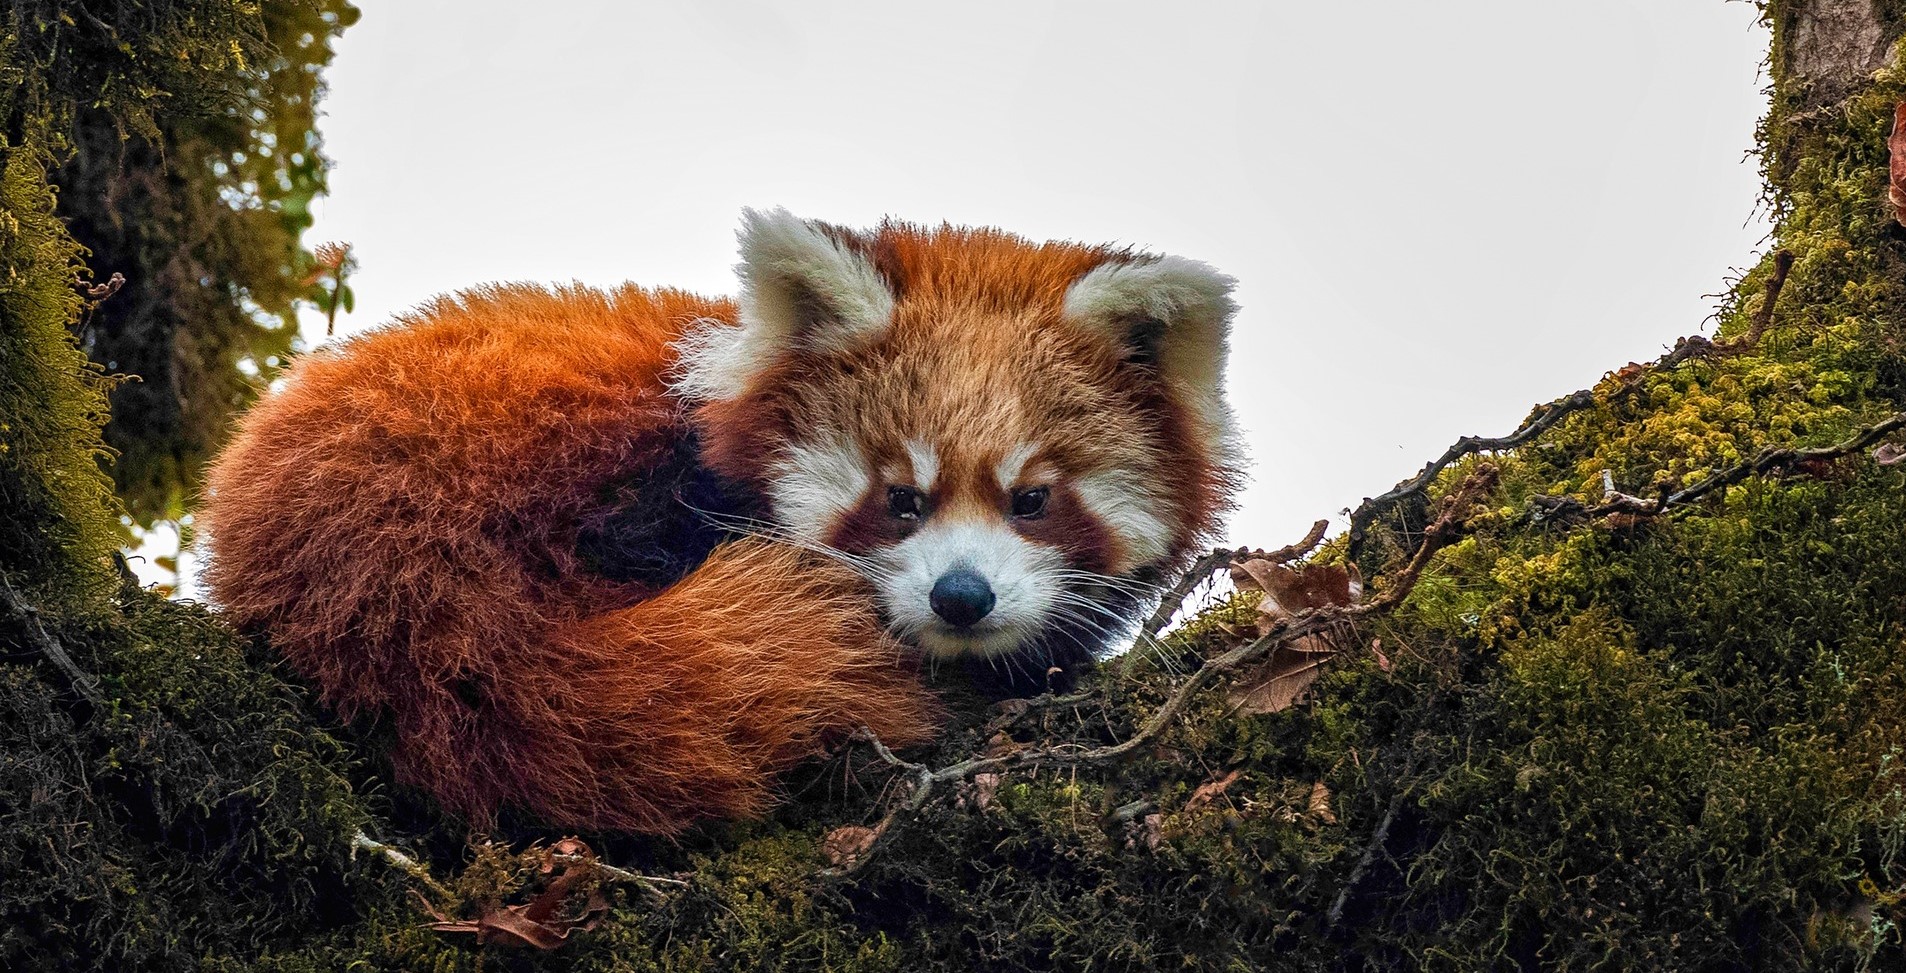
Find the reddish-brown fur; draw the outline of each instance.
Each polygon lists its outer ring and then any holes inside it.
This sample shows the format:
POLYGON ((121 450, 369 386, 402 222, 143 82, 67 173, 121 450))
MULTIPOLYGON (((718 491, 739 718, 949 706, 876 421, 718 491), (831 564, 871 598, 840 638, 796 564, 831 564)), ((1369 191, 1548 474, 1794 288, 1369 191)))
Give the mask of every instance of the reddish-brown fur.
POLYGON ((497 286, 443 299, 390 327, 308 356, 248 416, 212 472, 203 516, 212 547, 207 583, 237 623, 268 632, 275 647, 346 716, 375 716, 395 723, 399 775, 481 822, 509 803, 562 827, 672 833, 700 818, 755 813, 771 799, 775 774, 864 723, 894 746, 929 738, 937 710, 879 626, 861 579, 840 566, 774 544, 726 544, 683 580, 659 592, 592 573, 578 553, 579 533, 600 517, 613 487, 663 465, 689 429, 663 382, 671 342, 697 317, 733 318, 733 305, 673 291, 497 286))
MULTIPOLYGON (((1063 318, 1066 289, 1102 262, 1133 259, 1130 252, 1061 242, 1037 243, 996 229, 926 228, 890 221, 865 234, 830 226, 831 236, 870 259, 897 299, 893 323, 849 354, 798 352, 766 368, 746 395, 701 405, 696 417, 706 431, 704 459, 723 474, 765 490, 770 458, 813 428, 841 429, 877 463, 905 467, 904 440, 928 431, 948 449, 940 459, 943 479, 957 490, 983 489, 985 495, 957 496, 952 502, 1003 509, 1009 497, 994 488, 991 469, 1014 444, 1035 440, 1043 446, 1034 464, 1072 473, 1118 467, 1172 487, 1157 511, 1175 530, 1170 560, 1179 560, 1212 533, 1239 481, 1210 437, 1194 432, 1184 409, 1165 394, 1150 371, 1130 365, 1118 340, 1063 318)), ((1073 566, 1118 574, 1134 568, 1093 520, 1078 516, 1061 479, 1051 519, 1024 525, 1028 535, 1070 550, 1073 566)), ((884 484, 876 484, 830 540, 845 549, 860 550, 898 537, 885 512, 884 484)))

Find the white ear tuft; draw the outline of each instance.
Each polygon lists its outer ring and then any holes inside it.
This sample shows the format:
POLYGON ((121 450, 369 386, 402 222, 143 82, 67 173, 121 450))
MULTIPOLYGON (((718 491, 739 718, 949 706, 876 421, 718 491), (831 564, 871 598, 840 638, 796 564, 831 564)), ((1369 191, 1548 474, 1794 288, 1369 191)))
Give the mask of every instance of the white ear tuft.
POLYGON ((741 281, 738 326, 704 321, 677 343, 678 364, 673 388, 690 399, 722 399, 741 395, 752 377, 792 347, 803 346, 836 352, 887 327, 895 299, 880 274, 867 258, 823 230, 778 207, 764 212, 745 208, 739 236, 741 261, 736 268, 741 281))
POLYGON ((737 268, 742 281, 740 308, 742 326, 775 334, 783 341, 807 341, 824 348, 842 347, 860 337, 880 331, 890 322, 894 297, 871 262, 824 231, 780 208, 767 211, 744 210, 740 236, 741 262, 737 268))
POLYGON ((1210 434, 1227 434, 1231 419, 1223 403, 1222 386, 1230 321, 1237 307, 1230 296, 1235 280, 1200 262, 1171 255, 1128 262, 1109 261, 1088 272, 1068 289, 1063 307, 1067 318, 1110 333, 1120 341, 1151 345, 1142 351, 1155 361, 1159 375, 1180 395, 1180 401, 1206 423, 1210 434))

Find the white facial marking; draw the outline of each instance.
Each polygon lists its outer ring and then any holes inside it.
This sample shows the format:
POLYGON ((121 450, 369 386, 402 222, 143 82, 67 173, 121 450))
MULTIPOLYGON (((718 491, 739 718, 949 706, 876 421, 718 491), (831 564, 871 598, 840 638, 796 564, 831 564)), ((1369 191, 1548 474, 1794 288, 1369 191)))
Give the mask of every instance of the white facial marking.
POLYGON ((1151 512, 1161 506, 1140 477, 1127 471, 1111 470, 1086 475, 1073 482, 1072 489, 1083 505, 1103 523, 1119 541, 1126 562, 1116 573, 1148 564, 1164 557, 1170 550, 1171 530, 1151 512))
POLYGON ((1015 650, 1047 626, 1061 582, 1062 557, 1056 550, 1029 542, 1005 524, 982 521, 935 521, 879 555, 883 571, 874 581, 893 629, 926 651, 938 656, 995 655, 1015 650), (949 626, 932 611, 931 590, 943 575, 957 568, 971 569, 986 580, 996 599, 991 612, 967 629, 949 626))
POLYGON ((825 432, 804 442, 796 444, 772 465, 769 491, 776 519, 801 537, 811 541, 823 541, 838 518, 852 508, 872 485, 864 456, 852 440, 837 432, 825 432))
POLYGON ((933 491, 939 470, 937 453, 931 445, 919 440, 908 440, 904 445, 912 467, 913 478, 912 485, 929 493, 933 491))
POLYGON ((1007 452, 1000 462, 995 471, 997 481, 1002 490, 1010 491, 1019 480, 1026 464, 1039 449, 1037 443, 1021 443, 1007 452))

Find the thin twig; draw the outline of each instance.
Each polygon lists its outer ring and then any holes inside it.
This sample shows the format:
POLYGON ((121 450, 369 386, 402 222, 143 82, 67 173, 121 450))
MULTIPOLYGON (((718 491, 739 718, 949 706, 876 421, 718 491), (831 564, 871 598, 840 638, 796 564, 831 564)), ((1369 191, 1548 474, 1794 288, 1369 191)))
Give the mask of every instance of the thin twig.
POLYGON ((690 883, 684 880, 669 877, 642 875, 609 864, 596 857, 561 853, 550 855, 552 861, 572 865, 592 865, 603 877, 617 881, 645 884, 669 885, 687 887, 690 883))
POLYGON ((1857 429, 1848 439, 1826 446, 1803 449, 1766 447, 1752 459, 1714 473, 1678 491, 1659 498, 1645 499, 1605 489, 1603 503, 1591 507, 1571 498, 1541 495, 1531 498, 1539 519, 1593 518, 1619 513, 1641 516, 1653 516, 1688 505, 1706 495, 1754 476, 1809 463, 1829 461, 1857 453, 1893 432, 1906 428, 1906 411, 1857 429))
MULTIPOLYGON (((426 866, 393 846, 375 840, 360 830, 352 835, 352 849, 373 852, 426 887, 441 899, 452 900, 456 897, 454 893, 435 878, 426 866)), ((642 875, 611 865, 592 855, 554 853, 549 856, 552 861, 574 866, 591 866, 603 877, 611 880, 648 885, 670 885, 686 887, 689 883, 680 879, 642 875)))
POLYGON ((365 850, 381 855, 384 859, 422 884, 443 900, 454 900, 456 895, 432 876, 427 867, 396 848, 371 838, 361 830, 354 833, 351 843, 353 850, 365 850))
POLYGON ((1399 788, 1365 848, 1327 912, 1325 936, 1336 927, 1350 895, 1374 861, 1376 853, 1383 847, 1390 829, 1405 797, 1408 792, 1406 788, 1399 788))
POLYGON ((1516 431, 1506 436, 1490 438, 1469 436, 1461 437, 1439 457, 1426 465, 1417 476, 1374 498, 1368 498, 1353 512, 1348 533, 1348 553, 1353 561, 1360 552, 1369 527, 1378 516, 1403 499, 1424 492, 1442 471, 1467 456, 1484 451, 1502 451, 1522 445, 1552 427, 1567 415, 1585 408, 1594 403, 1593 391, 1584 389, 1542 406, 1516 431))
MULTIPOLYGON (((1241 548, 1235 550, 1215 549, 1196 560, 1165 593, 1157 607, 1141 628, 1131 647, 1122 655, 1118 673, 1121 677, 1127 671, 1142 646, 1152 643, 1183 607, 1190 594, 1217 572, 1229 567, 1236 561, 1249 555, 1248 549, 1241 548)), ((1258 557, 1280 564, 1305 556, 1321 543, 1328 529, 1329 520, 1317 520, 1301 541, 1258 557)))
POLYGON ((1726 344, 1726 350, 1733 352, 1745 351, 1754 347, 1773 323, 1775 306, 1796 259, 1791 251, 1783 249, 1774 254, 1773 268, 1763 294, 1763 301, 1751 321, 1749 330, 1737 339, 1726 344))
MULTIPOLYGON (((1476 452, 1508 450, 1530 441, 1571 413, 1587 408, 1595 402, 1592 390, 1584 388, 1540 408, 1523 426, 1510 435, 1497 438, 1461 437, 1414 478, 1377 497, 1367 499, 1353 512, 1348 537, 1348 552, 1352 561, 1361 553, 1371 523, 1402 499, 1423 493, 1445 468, 1476 452)), ((1691 359, 1743 353, 1755 347, 1772 324, 1776 305, 1796 259, 1789 250, 1775 252, 1773 270, 1766 285, 1761 305, 1752 319, 1749 330, 1732 341, 1718 342, 1700 335, 1684 336, 1666 353, 1647 365, 1635 367, 1639 373, 1670 370, 1691 359)), ((1637 387, 1632 380, 1628 388, 1637 387)))
POLYGON ((38 651, 63 672, 76 693, 93 705, 101 705, 104 701, 96 678, 79 666, 43 625, 38 609, 26 602, 11 585, 4 575, 0 575, 0 601, 19 622, 28 639, 38 651))

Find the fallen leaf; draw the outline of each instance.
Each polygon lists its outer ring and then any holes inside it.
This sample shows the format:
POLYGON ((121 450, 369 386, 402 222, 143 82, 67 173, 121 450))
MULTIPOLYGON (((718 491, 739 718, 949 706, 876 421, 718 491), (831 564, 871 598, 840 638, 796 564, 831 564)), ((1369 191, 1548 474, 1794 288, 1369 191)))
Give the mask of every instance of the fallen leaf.
POLYGON ((1322 668, 1337 651, 1321 639, 1310 638, 1274 651, 1270 659, 1250 676, 1240 682, 1231 692, 1229 698, 1238 713, 1249 716, 1280 712, 1289 708, 1301 699, 1310 686, 1321 674, 1322 668))
POLYGON ((975 802, 978 808, 984 809, 990 805, 1002 781, 1002 775, 995 773, 983 773, 974 775, 973 780, 975 795, 975 802))
POLYGON ((1371 652, 1381 671, 1387 674, 1393 671, 1393 662, 1382 650, 1382 643, 1380 637, 1372 640, 1370 647, 1371 652))
POLYGON ((1235 769, 1218 778, 1207 782, 1196 788, 1184 806, 1187 811, 1195 810, 1223 795, 1227 788, 1241 776, 1241 770, 1235 769))
POLYGON ((1241 588, 1264 591, 1271 606, 1286 614, 1294 614, 1312 608, 1350 605, 1357 601, 1362 591, 1361 578, 1354 565, 1308 564, 1294 568, 1266 560, 1257 559, 1239 563, 1233 567, 1233 581, 1241 588))
MULTIPOLYGON (((1240 589, 1264 591, 1259 607, 1258 635, 1267 635, 1283 619, 1311 609, 1354 605, 1361 597, 1363 585, 1355 565, 1305 564, 1294 568, 1265 559, 1248 559, 1233 565, 1233 579, 1240 589)), ((1231 701, 1244 716, 1278 712, 1295 704, 1321 672, 1322 664, 1339 649, 1325 636, 1308 636, 1276 649, 1256 670, 1241 677, 1230 695, 1231 701)))
POLYGON ((843 826, 827 833, 823 838, 820 847, 823 854, 832 866, 839 868, 852 868, 859 859, 869 851, 880 835, 880 829, 861 826, 843 826))
POLYGON ((1307 811, 1313 818, 1327 825, 1335 825, 1338 820, 1331 808, 1331 792, 1321 780, 1314 783, 1309 797, 1307 811))
POLYGON ((1003 756, 1024 749, 1026 745, 1015 740, 1002 730, 988 739, 984 754, 988 756, 1003 756))
POLYGON ((980 773, 973 776, 969 781, 962 784, 957 804, 962 807, 970 805, 979 810, 985 810, 993 802, 1002 779, 999 773, 980 773))
POLYGON ((1906 102, 1896 105, 1893 129, 1888 141, 1890 176, 1889 200, 1894 208, 1896 220, 1906 226, 1906 102))
POLYGON ((437 920, 426 927, 442 933, 474 934, 478 943, 513 948, 555 949, 567 941, 572 932, 594 928, 609 904, 596 888, 589 888, 579 903, 575 898, 582 893, 585 881, 597 875, 595 855, 585 843, 573 837, 562 840, 549 849, 551 856, 538 870, 550 877, 544 890, 526 904, 511 905, 488 903, 474 920, 448 919, 420 896, 426 910, 437 920), (581 861, 558 861, 557 855, 579 857, 581 861))
POLYGON ((1894 443, 1883 443, 1873 451, 1872 456, 1877 463, 1883 466, 1890 466, 1897 465, 1906 459, 1906 448, 1894 443))

